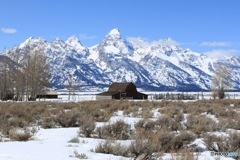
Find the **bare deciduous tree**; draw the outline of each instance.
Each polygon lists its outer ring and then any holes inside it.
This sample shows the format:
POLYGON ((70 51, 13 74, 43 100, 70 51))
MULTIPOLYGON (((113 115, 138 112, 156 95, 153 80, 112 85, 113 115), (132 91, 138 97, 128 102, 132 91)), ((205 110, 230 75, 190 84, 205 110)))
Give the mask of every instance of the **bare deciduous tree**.
POLYGON ((15 71, 14 68, 14 64, 12 60, 7 57, 3 56, 1 56, 0 67, 0 78, 1 82, 0 87, 0 99, 3 100, 8 100, 13 99, 14 89, 14 75, 15 71))
POLYGON ((43 93, 45 90, 49 85, 50 74, 49 73, 49 66, 46 59, 45 55, 40 51, 35 51, 34 53, 30 53, 26 55, 25 59, 24 70, 24 74, 26 78, 26 93, 29 100, 36 100, 37 95, 43 93))
POLYGON ((16 50, 13 52, 6 52, 7 57, 3 55, 0 62, 0 82, 1 80, 0 89, 0 100, 7 100, 9 99, 18 101, 23 99, 24 95, 26 98, 26 100, 36 100, 38 94, 43 94, 49 85, 50 75, 49 69, 49 65, 47 62, 47 58, 44 53, 40 50, 34 50, 29 47, 24 51, 20 51, 16 50))
POLYGON ((212 84, 211 88, 213 93, 213 98, 215 99, 217 96, 219 99, 223 99, 225 96, 225 91, 226 89, 230 89, 231 85, 231 73, 229 69, 226 65, 222 64, 219 64, 217 67, 215 72, 212 77, 212 84))
POLYGON ((71 95, 72 95, 72 99, 76 99, 75 98, 75 92, 74 94, 75 90, 75 85, 74 81, 73 76, 72 74, 69 74, 69 76, 67 80, 68 84, 67 88, 68 90, 68 100, 70 100, 71 99, 71 95))

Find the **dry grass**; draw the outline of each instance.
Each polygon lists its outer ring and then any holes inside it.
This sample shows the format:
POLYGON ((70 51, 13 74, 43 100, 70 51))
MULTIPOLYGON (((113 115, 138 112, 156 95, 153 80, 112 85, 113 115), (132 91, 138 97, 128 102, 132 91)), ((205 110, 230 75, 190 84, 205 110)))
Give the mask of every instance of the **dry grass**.
MULTIPOLYGON (((125 115, 135 117, 139 117, 145 119, 136 124, 135 127, 153 132, 163 131, 179 133, 180 132, 190 131, 198 137, 202 137, 205 132, 220 131, 225 131, 228 129, 240 130, 240 100, 202 100, 189 102, 175 101, 161 101, 157 102, 145 101, 129 101, 123 100, 119 101, 115 100, 105 100, 103 101, 88 101, 76 103, 34 102, 22 102, 18 103, 10 102, 0 102, 0 132, 6 137, 10 137, 10 131, 17 128, 25 128, 31 126, 40 126, 44 128, 67 127, 79 127, 83 125, 87 115, 88 117, 92 117, 92 121, 97 122, 107 122, 112 115, 119 110, 123 110, 125 115), (158 110, 162 116, 152 121, 148 119, 153 117, 152 110, 158 110), (182 124, 184 120, 184 114, 188 115, 186 123, 182 124), (213 115, 217 118, 218 124, 214 119, 207 117, 213 115)), ((129 132, 125 132, 127 137, 122 137, 119 139, 130 139, 129 132)), ((124 130, 124 127, 120 129, 124 130)))

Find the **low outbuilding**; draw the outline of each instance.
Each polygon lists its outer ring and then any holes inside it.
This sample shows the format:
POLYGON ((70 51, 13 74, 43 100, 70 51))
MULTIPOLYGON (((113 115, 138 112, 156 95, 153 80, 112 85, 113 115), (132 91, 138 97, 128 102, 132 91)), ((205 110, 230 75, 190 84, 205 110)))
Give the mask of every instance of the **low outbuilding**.
POLYGON ((98 100, 105 99, 148 99, 148 95, 147 95, 143 93, 138 92, 135 85, 131 82, 120 82, 122 83, 117 82, 113 82, 110 86, 107 92, 103 92, 96 95, 96 99, 98 100))
POLYGON ((58 93, 57 92, 53 90, 49 90, 49 91, 44 92, 46 93, 39 94, 38 93, 37 98, 41 98, 52 99, 57 99, 58 97, 58 93))

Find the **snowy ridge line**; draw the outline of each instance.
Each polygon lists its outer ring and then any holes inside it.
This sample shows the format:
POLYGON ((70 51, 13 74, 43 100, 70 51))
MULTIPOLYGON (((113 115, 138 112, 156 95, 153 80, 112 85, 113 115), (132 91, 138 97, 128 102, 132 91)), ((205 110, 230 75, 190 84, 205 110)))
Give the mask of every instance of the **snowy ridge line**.
POLYGON ((223 63, 229 67, 234 77, 231 77, 232 89, 237 91, 240 90, 240 56, 225 57, 221 59, 212 59, 203 54, 192 51, 188 49, 181 48, 175 41, 170 38, 152 42, 147 42, 140 38, 130 38, 126 40, 122 38, 119 29, 115 28, 108 33, 100 43, 91 47, 86 47, 82 45, 79 39, 75 36, 71 36, 65 41, 57 38, 50 43, 40 38, 29 37, 26 41, 11 49, 4 54, 11 58, 17 54, 23 58, 24 53, 36 50, 42 50, 44 54, 48 57, 48 61, 50 65, 51 75, 51 82, 54 89, 65 89, 69 82, 69 77, 72 77, 71 81, 77 90, 88 91, 102 91, 113 82, 133 82, 137 87, 149 91, 209 91, 211 84, 211 77, 215 70, 218 64, 223 63))

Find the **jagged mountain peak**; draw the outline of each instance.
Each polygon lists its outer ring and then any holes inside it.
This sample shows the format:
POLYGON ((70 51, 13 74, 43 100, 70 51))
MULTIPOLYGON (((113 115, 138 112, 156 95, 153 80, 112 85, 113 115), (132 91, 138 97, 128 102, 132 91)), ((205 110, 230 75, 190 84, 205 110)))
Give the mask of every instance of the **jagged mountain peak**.
POLYGON ((72 36, 68 38, 65 42, 66 44, 70 46, 79 53, 83 54, 84 55, 89 55, 89 52, 87 48, 83 46, 79 39, 75 36, 72 36))
POLYGON ((65 42, 70 44, 73 43, 78 43, 82 45, 80 41, 77 36, 73 35, 69 37, 65 42))
POLYGON ((64 42, 67 44, 73 47, 79 47, 84 48, 84 47, 80 41, 76 36, 71 36, 64 42))
POLYGON ((52 41, 51 44, 53 46, 59 46, 59 45, 63 47, 67 46, 66 45, 66 44, 63 40, 58 37, 52 41))
POLYGON ((119 29, 117 28, 115 28, 111 30, 108 34, 109 35, 116 35, 120 36, 121 35, 119 29))
POLYGON ((29 38, 24 41, 24 42, 19 45, 19 48, 23 48, 28 45, 35 45, 33 46, 37 45, 42 44, 47 42, 43 39, 38 37, 39 38, 33 37, 29 37, 29 38))
POLYGON ((106 36, 105 39, 108 40, 117 40, 121 39, 121 35, 119 29, 117 28, 112 29, 106 36))
POLYGON ((94 50, 93 56, 90 57, 94 59, 95 59, 100 56, 98 53, 107 54, 113 54, 121 56, 125 56, 131 54, 132 54, 132 49, 128 42, 126 40, 122 39, 121 35, 118 29, 116 27, 109 32, 101 42, 100 44, 95 46, 91 48, 92 52, 94 50))
POLYGON ((55 38, 52 42, 56 43, 57 42, 64 42, 61 38, 57 37, 58 38, 55 38))

